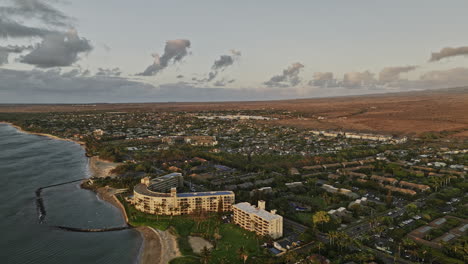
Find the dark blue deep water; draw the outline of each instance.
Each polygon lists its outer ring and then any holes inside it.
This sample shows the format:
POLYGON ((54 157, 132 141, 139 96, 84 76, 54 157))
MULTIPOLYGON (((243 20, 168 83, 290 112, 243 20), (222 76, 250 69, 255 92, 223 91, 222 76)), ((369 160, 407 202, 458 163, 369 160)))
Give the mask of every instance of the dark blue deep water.
POLYGON ((67 181, 88 177, 87 159, 84 154, 84 150, 78 145, 71 142, 55 140, 40 136, 23 133, 8 125, 0 124, 0 263, 100 263, 125 264, 137 262, 138 253, 142 240, 137 231, 129 230, 101 233, 82 233, 59 230, 49 227, 49 225, 56 225, 89 228, 100 228, 124 225, 124 220, 119 211, 111 205, 100 200, 93 192, 81 189, 78 182, 42 190, 42 195, 47 213, 44 224, 39 224, 35 201, 35 190, 40 187, 67 181))

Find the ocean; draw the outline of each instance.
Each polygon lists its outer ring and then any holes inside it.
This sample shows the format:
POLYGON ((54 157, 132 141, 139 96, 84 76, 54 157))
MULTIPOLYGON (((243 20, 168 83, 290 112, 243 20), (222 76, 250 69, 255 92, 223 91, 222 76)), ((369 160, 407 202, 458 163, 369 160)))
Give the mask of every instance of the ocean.
POLYGON ((104 228, 124 225, 125 221, 118 209, 98 198, 94 192, 80 188, 79 182, 43 189, 42 194, 46 215, 43 223, 39 223, 35 195, 36 188, 89 177, 88 165, 83 148, 72 142, 51 139, 46 137, 33 135, 21 132, 9 125, 0 124, 0 263, 16 263, 20 264, 35 263, 102 263, 123 264, 136 263, 142 242, 141 236, 135 230, 95 233, 87 233, 64 231, 50 226, 66 226, 84 228, 104 228))

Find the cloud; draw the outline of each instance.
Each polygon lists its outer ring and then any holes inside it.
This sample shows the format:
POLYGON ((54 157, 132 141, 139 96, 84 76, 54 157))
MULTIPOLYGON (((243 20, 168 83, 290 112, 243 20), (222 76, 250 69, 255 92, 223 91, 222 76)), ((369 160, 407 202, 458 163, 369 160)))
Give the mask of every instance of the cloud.
POLYGON ((92 51, 92 47, 90 43, 87 39, 79 37, 75 30, 72 30, 66 33, 54 33, 45 36, 40 44, 37 44, 29 54, 21 57, 20 61, 29 64, 42 68, 69 66, 76 62, 79 54, 92 51))
POLYGON ((234 59, 233 56, 227 55, 221 55, 219 59, 215 60, 215 61, 212 67, 213 70, 220 70, 225 68, 233 64, 234 63, 234 59))
POLYGON ((23 18, 36 19, 48 25, 63 27, 70 27, 73 19, 56 9, 51 5, 45 1, 37 0, 11 0, 12 5, 8 6, 0 7, 0 14, 4 16, 17 16, 23 18))
POLYGON ((6 46, 0 46, 0 65, 2 65, 8 63, 8 58, 10 53, 21 53, 27 50, 33 49, 32 48, 32 46, 23 46, 13 45, 10 45, 6 46))
POLYGON ((458 85, 464 85, 468 84, 468 69, 459 67, 447 70, 432 71, 425 73, 421 75, 420 80, 426 82, 444 83, 458 85))
MULTIPOLYGON (((92 47, 88 39, 79 37, 77 33, 74 29, 64 32, 67 29, 71 28, 74 19, 53 7, 49 2, 41 0, 11 0, 9 6, 0 6, 0 38, 10 39, 39 37, 42 40, 33 47, 31 52, 20 57, 18 61, 24 63, 33 65, 42 68, 69 66, 78 61, 80 54, 91 51, 92 47), (25 25, 23 20, 32 20, 37 25, 32 27, 25 25)), ((8 55, 5 51, 1 51, 1 63, 8 63, 8 55)), ((12 50, 7 53, 12 53, 12 50)))
POLYGON ((281 75, 277 75, 272 77, 267 81, 263 84, 269 87, 292 87, 298 85, 301 81, 301 77, 300 79, 299 74, 304 65, 300 63, 293 63, 293 64, 286 69, 285 69, 281 75))
POLYGON ((461 47, 454 48, 450 47, 446 47, 441 50, 438 52, 433 52, 429 61, 431 62, 438 61, 445 58, 457 56, 468 55, 468 46, 465 46, 461 47))
MULTIPOLYGON (((118 77, 95 76, 85 77, 86 71, 82 71, 75 69, 69 72, 62 73, 59 69, 44 71, 40 70, 24 71, 0 69, 0 103, 28 102, 33 103, 68 103, 105 102, 148 101, 148 97, 157 89, 154 86, 118 77)), ((157 96, 152 99, 156 100, 157 96)))
POLYGON ((219 87, 223 87, 227 85, 227 84, 231 84, 231 83, 235 82, 235 79, 231 79, 229 80, 221 79, 223 80, 219 80, 213 83, 213 85, 219 87))
MULTIPOLYGON (((61 73, 61 76, 65 78, 70 78, 83 76, 87 76, 89 73, 89 71, 87 70, 83 72, 81 69, 73 69, 67 72, 61 73)), ((58 73, 60 73, 59 71, 58 73)))
POLYGON ((8 63, 8 57, 9 53, 1 51, 0 52, 0 66, 4 64, 8 63))
POLYGON ((136 75, 143 76, 153 76, 168 66, 170 62, 175 63, 180 62, 184 57, 188 55, 188 50, 191 45, 191 41, 184 39, 179 39, 175 40, 171 40, 167 41, 165 47, 163 55, 161 57, 157 54, 152 54, 155 59, 153 63, 149 66, 142 72, 136 75))
POLYGON ((331 72, 315 72, 312 80, 307 83, 311 86, 328 88, 326 87, 336 87, 337 85, 337 81, 334 77, 333 73, 331 72))
POLYGON ((180 82, 161 85, 157 87, 120 77, 92 76, 85 77, 87 70, 76 69, 62 73, 58 68, 46 71, 40 70, 24 71, 0 69, 0 103, 85 103, 108 102, 162 102, 189 101, 193 102, 222 101, 241 101, 286 99, 354 95, 374 93, 384 93, 389 91, 416 90, 466 86, 468 82, 468 68, 456 68, 445 71, 436 71, 425 73, 421 79, 412 81, 408 80, 402 80, 402 86, 392 89, 382 89, 372 90, 364 88, 360 89, 349 89, 345 87, 338 87, 334 89, 306 89, 287 87, 274 87, 244 88, 240 89, 230 88, 196 87, 189 83, 180 82))
POLYGON ((176 78, 179 79, 184 78, 184 75, 177 75, 176 78))
POLYGON ((121 72, 120 68, 116 67, 111 69, 103 68, 98 68, 98 73, 97 71, 96 76, 103 76, 110 77, 114 76, 116 77, 120 76, 122 72, 121 72))
POLYGON ((54 32, 49 30, 35 27, 31 27, 20 24, 5 17, 0 18, 0 38, 12 38, 35 37, 41 37, 48 34, 54 32))
POLYGON ((404 66, 400 67, 387 67, 383 69, 382 70, 379 75, 379 80, 381 83, 385 83, 397 81, 400 79, 400 74, 402 73, 406 73, 414 70, 418 67, 416 66, 404 66))
POLYGON ((229 51, 233 54, 232 55, 240 57, 242 55, 241 51, 235 50, 236 49, 232 49, 229 51))
MULTIPOLYGON (((234 64, 237 59, 241 56, 241 52, 233 49, 231 51, 230 49, 231 55, 222 55, 217 59, 216 59, 211 67, 212 71, 208 73, 208 77, 203 79, 198 79, 194 79, 200 83, 209 82, 210 82, 216 78, 220 72, 224 71, 225 69, 234 64)), ((224 83, 221 81, 217 83, 219 84, 224 83)), ((219 86, 224 86, 222 85, 216 85, 219 86)))
POLYGON ((426 89, 447 88, 464 86, 468 86, 468 68, 463 68, 459 67, 446 70, 442 70, 430 71, 422 74, 418 79, 412 80, 405 80, 399 79, 395 81, 387 83, 383 86, 381 90, 385 90, 386 88, 390 88, 402 90, 412 90, 416 89, 421 90, 426 89))
POLYGON ((374 74, 368 71, 363 71, 365 72, 353 72, 345 73, 341 85, 344 87, 351 88, 370 87, 375 85, 376 81, 374 77, 374 74))

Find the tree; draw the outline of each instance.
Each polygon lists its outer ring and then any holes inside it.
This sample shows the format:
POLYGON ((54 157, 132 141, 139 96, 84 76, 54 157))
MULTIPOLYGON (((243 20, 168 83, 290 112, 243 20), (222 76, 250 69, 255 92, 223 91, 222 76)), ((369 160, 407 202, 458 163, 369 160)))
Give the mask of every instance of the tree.
POLYGON ((407 205, 406 204, 405 208, 408 215, 411 216, 417 213, 418 209, 417 205, 413 203, 411 203, 407 205))
POLYGON ((315 228, 318 224, 321 224, 322 231, 323 229, 323 224, 326 223, 330 222, 330 217, 327 212, 323 211, 317 211, 312 217, 312 221, 315 228))
POLYGON ((202 249, 201 254, 201 259, 202 263, 206 264, 207 263, 208 263, 211 257, 211 252, 206 246, 202 249))
POLYGON ((247 261, 248 257, 247 252, 244 246, 241 246, 237 251, 237 253, 239 256, 242 261, 243 259, 243 263, 245 263, 247 261))
POLYGON ((287 263, 295 263, 299 260, 299 256, 298 255, 295 251, 288 251, 284 256, 283 258, 286 264, 287 263))

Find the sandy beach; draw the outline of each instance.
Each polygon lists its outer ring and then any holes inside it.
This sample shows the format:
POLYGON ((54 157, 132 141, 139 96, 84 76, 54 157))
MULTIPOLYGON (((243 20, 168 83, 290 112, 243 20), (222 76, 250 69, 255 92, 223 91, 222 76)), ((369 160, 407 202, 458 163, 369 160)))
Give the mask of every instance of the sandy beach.
POLYGON ((104 160, 99 158, 99 157, 94 156, 89 158, 89 168, 91 172, 93 177, 103 178, 106 177, 116 177, 116 175, 112 173, 112 170, 121 164, 122 163, 116 163, 104 160))
MULTIPOLYGON (((144 240, 139 255, 139 264, 164 264, 169 263, 169 261, 177 257, 181 256, 177 243, 176 237, 168 231, 161 231, 145 226, 141 226, 134 229, 140 233, 144 240)), ((124 217, 126 222, 128 222, 128 217, 124 208, 120 201, 115 197, 116 189, 107 187, 103 187, 96 190, 99 198, 113 205, 119 209, 124 217)))

